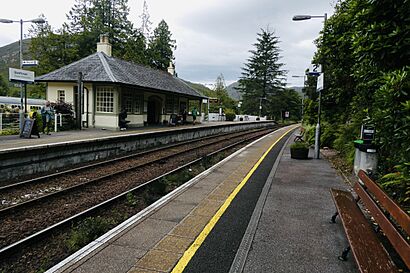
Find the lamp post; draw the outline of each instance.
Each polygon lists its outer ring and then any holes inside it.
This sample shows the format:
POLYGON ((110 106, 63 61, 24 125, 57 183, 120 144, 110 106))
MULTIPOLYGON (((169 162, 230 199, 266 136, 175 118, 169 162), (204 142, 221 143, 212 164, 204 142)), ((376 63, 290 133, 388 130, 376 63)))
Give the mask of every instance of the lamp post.
MULTIPOLYGON (((315 145, 314 158, 319 160, 320 156, 320 126, 321 106, 321 89, 319 92, 318 112, 318 119, 316 127, 315 136, 315 145)), ((327 17, 327 13, 323 14, 325 15, 314 16, 316 15, 296 15, 291 19, 294 21, 298 21, 309 20, 313 18, 324 18, 324 26, 326 25, 327 17)))
MULTIPOLYGON (((23 23, 28 22, 40 24, 45 23, 45 20, 42 18, 34 18, 36 19, 26 20, 21 19, 17 21, 16 20, 4 19, 0 19, 0 23, 20 23, 20 38, 19 53, 20 69, 24 68, 23 67, 23 23)), ((24 88, 25 84, 20 84, 21 89, 20 94, 20 104, 19 119, 19 123, 20 133, 21 133, 23 125, 24 114, 23 113, 23 100, 24 88)))

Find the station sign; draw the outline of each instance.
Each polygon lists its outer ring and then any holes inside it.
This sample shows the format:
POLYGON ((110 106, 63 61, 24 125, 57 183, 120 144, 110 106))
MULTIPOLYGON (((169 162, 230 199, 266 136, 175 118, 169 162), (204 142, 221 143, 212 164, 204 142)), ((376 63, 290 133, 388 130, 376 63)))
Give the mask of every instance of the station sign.
POLYGON ((19 69, 9 68, 9 81, 19 82, 28 83, 34 83, 35 73, 32 71, 25 70, 19 69))
POLYGON ((319 76, 322 72, 322 66, 319 64, 312 64, 309 66, 308 73, 307 71, 306 75, 313 76, 319 76))
POLYGON ((322 89, 323 91, 324 85, 324 73, 322 73, 322 75, 321 73, 317 79, 317 90, 319 93, 322 89))
POLYGON ((34 67, 39 65, 39 61, 37 60, 23 60, 22 62, 22 66, 25 67, 34 67))

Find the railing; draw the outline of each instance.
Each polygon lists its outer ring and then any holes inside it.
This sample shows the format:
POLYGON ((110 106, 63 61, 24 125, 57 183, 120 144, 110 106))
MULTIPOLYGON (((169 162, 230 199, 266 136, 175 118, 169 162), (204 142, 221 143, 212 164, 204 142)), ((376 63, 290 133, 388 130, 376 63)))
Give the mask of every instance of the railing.
MULTIPOLYGON (((4 130, 8 130, 19 129, 19 113, 0 113, 0 135, 3 131, 4 130)), ((60 128, 68 124, 69 120, 70 114, 55 114, 54 117, 53 123, 54 131, 56 132, 62 129, 60 129, 60 128)), ((41 120, 41 116, 42 115, 38 114, 39 119, 41 120)), ((38 129, 41 131, 42 127, 38 129)))

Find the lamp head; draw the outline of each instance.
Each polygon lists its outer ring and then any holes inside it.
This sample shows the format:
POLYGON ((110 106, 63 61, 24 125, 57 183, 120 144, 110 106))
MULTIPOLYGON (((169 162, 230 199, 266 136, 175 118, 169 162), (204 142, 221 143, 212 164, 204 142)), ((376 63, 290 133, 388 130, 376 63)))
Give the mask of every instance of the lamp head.
POLYGON ((0 19, 0 23, 13 23, 13 20, 5 19, 0 19))
POLYGON ((46 22, 43 18, 38 18, 30 20, 30 22, 37 23, 38 24, 42 24, 46 22))
POLYGON ((308 20, 312 18, 312 16, 310 15, 296 15, 295 16, 294 15, 292 19, 293 21, 297 21, 308 20))

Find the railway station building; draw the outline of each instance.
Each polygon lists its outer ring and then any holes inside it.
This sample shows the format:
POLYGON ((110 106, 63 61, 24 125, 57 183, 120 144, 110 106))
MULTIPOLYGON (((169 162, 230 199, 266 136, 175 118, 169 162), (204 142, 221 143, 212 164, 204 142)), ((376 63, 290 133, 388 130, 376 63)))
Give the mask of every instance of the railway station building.
MULTIPOLYGON (((83 81, 84 90, 82 94, 82 116, 83 126, 96 128, 119 129, 119 112, 125 107, 128 115, 129 127, 138 127, 146 125, 167 123, 173 114, 179 114, 185 109, 189 112, 195 107, 199 110, 199 119, 204 116, 201 110, 204 103, 207 99, 180 79, 175 76, 175 70, 171 62, 168 72, 154 69, 122 60, 111 56, 111 46, 107 36, 102 35, 97 46, 97 52, 80 60, 44 75, 37 77, 36 82, 46 82, 46 99, 53 102, 57 101, 69 103, 74 105, 77 100, 79 76, 80 71, 83 75, 83 81)), ((192 119, 188 114, 188 121, 192 119)))

